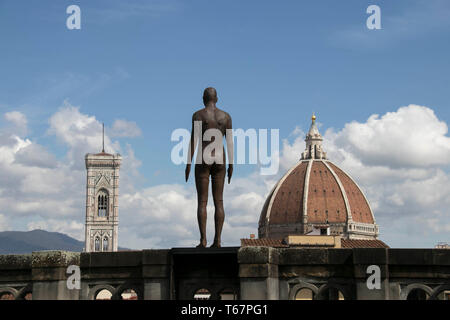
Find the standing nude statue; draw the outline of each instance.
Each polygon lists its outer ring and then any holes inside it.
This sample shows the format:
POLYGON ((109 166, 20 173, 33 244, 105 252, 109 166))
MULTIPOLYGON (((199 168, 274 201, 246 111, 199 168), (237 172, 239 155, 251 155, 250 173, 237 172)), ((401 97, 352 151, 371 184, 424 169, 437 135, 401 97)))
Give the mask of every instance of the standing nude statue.
POLYGON ((215 209, 214 222, 215 220, 215 234, 214 241, 211 247, 221 247, 221 234, 224 220, 223 191, 226 171, 225 156, 223 141, 224 135, 227 143, 227 152, 229 161, 228 170, 228 183, 230 183, 233 171, 233 150, 232 119, 228 113, 215 107, 218 100, 216 90, 211 87, 204 89, 203 100, 205 108, 199 110, 194 113, 192 119, 192 127, 188 158, 185 173, 185 178, 187 183, 189 177, 192 159, 198 142, 200 141, 195 167, 195 179, 198 203, 197 212, 198 223, 200 231, 200 244, 196 247, 201 248, 205 248, 207 244, 206 236, 207 206, 209 182, 209 178, 211 175, 212 187, 212 192, 215 209))

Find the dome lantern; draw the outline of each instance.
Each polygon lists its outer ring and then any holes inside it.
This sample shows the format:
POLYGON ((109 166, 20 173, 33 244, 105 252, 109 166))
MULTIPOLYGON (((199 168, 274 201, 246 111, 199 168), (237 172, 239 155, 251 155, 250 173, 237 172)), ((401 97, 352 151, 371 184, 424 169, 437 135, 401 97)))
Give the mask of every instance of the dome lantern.
POLYGON ((305 140, 306 144, 306 148, 304 152, 303 152, 301 156, 301 160, 314 159, 327 159, 326 153, 323 149, 322 144, 323 139, 317 127, 316 122, 316 116, 313 114, 311 119, 312 121, 310 128, 306 136, 305 140))

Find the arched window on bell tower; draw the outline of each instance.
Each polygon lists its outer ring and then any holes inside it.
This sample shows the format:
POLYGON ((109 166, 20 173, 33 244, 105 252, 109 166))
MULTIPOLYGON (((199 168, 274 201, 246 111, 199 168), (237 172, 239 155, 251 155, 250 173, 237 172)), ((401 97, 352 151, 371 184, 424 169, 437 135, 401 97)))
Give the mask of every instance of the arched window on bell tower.
POLYGON ((94 247, 94 251, 97 252, 101 251, 100 250, 100 238, 97 236, 95 239, 94 247))
POLYGON ((108 194, 106 190, 100 190, 97 197, 98 209, 98 216, 101 217, 107 217, 108 215, 108 208, 109 198, 108 194))
POLYGON ((103 251, 105 251, 103 252, 108 251, 109 242, 108 237, 105 236, 103 239, 103 251))

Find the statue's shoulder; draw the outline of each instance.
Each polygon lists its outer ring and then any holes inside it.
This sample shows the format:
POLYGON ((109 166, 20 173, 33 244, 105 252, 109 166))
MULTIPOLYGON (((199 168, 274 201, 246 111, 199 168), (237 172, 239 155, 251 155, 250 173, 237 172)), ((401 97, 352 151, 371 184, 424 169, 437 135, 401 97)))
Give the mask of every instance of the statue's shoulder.
POLYGON ((229 114, 224 110, 219 108, 217 108, 217 111, 222 115, 228 118, 231 118, 229 114))
POLYGON ((204 108, 202 109, 200 109, 195 112, 194 113, 192 118, 194 119, 192 120, 200 120, 204 117, 202 117, 204 112, 204 108))
POLYGON ((229 121, 231 121, 231 117, 228 112, 224 111, 225 110, 220 110, 223 114, 224 117, 229 121))

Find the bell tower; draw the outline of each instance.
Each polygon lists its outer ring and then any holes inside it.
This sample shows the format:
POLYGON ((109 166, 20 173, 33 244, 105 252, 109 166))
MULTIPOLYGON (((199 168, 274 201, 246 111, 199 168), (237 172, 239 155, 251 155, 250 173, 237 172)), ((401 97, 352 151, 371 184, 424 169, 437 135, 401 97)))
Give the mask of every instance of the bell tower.
POLYGON ((87 172, 86 199, 85 245, 85 252, 109 252, 118 250, 118 206, 119 184, 119 171, 122 158, 120 154, 110 154, 105 152, 104 147, 104 126, 103 128, 103 147, 102 152, 95 154, 88 153, 85 157, 85 161, 87 172))

